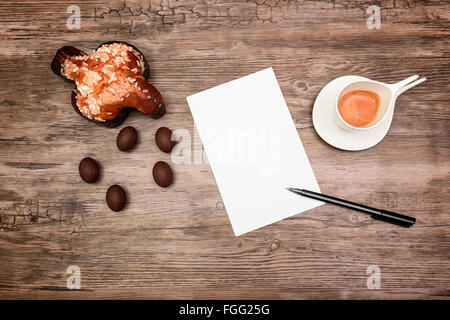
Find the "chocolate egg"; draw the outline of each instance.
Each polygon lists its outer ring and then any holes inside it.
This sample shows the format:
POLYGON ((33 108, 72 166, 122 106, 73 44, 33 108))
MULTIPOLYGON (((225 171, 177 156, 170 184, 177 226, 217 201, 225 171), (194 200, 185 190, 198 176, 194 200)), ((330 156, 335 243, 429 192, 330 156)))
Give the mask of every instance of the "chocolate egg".
POLYGON ((99 167, 96 161, 93 159, 89 157, 85 157, 80 161, 79 166, 79 172, 81 179, 87 183, 92 183, 96 182, 99 176, 99 167))
POLYGON ((126 194, 124 190, 121 186, 117 185, 113 185, 108 188, 108 189, 106 193, 106 201, 110 209, 116 212, 118 212, 122 210, 125 206, 127 201, 126 196, 126 194))
POLYGON ((153 170, 153 176, 154 180, 159 186, 164 188, 169 186, 172 183, 173 179, 173 175, 172 171, 170 167, 167 163, 162 161, 159 161, 154 165, 153 170))
POLYGON ((155 138, 156 143, 160 150, 166 153, 170 153, 175 145, 179 142, 176 141, 172 141, 171 139, 172 135, 172 131, 169 128, 165 127, 161 127, 156 131, 155 138))
POLYGON ((116 140, 116 144, 117 146, 120 151, 128 151, 130 150, 136 145, 137 141, 137 132, 135 128, 131 126, 127 126, 122 129, 119 133, 116 140))

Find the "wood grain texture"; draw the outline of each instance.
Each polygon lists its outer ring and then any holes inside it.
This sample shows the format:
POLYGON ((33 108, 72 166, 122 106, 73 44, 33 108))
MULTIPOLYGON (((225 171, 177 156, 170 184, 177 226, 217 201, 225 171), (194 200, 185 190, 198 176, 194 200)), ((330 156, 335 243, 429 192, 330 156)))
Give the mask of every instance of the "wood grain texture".
POLYGON ((279 0, 231 1, 158 0, 146 1, 92 1, 81 2, 81 30, 69 30, 66 25, 68 1, 0 1, 0 108, 0 298, 88 298, 144 298, 165 299, 182 298, 365 299, 450 298, 450 115, 449 106, 450 46, 449 1, 285 1, 279 0), (271 66, 274 70, 323 192, 417 217, 416 226, 405 229, 372 220, 369 216, 325 205, 237 238, 233 234, 209 164, 173 165, 176 181, 168 190, 157 187, 150 176, 153 163, 160 160, 170 161, 170 157, 157 149, 153 136, 158 127, 195 129, 185 96, 271 66), (140 143, 132 153, 121 153, 115 147, 115 137, 121 127, 107 130, 80 118, 69 105, 72 86, 52 74, 49 65, 57 48, 70 44, 88 52, 107 40, 122 40, 132 43, 145 53, 150 65, 150 80, 163 94, 168 114, 156 121, 133 112, 124 124, 138 128, 140 143), (336 76, 356 74, 391 83, 416 73, 429 79, 398 99, 391 130, 383 141, 371 149, 359 152, 343 152, 324 143, 313 129, 311 115, 313 102, 321 87, 336 76), (97 159, 102 167, 102 177, 94 186, 83 183, 77 173, 78 162, 87 155, 97 159), (120 183, 128 192, 129 204, 121 213, 110 212, 105 203, 105 191, 113 183, 120 183), (380 30, 368 30, 366 8, 373 3, 381 7, 382 23, 380 30), (81 269, 81 290, 66 289, 66 267, 77 264, 81 269), (367 266, 378 265, 381 269, 381 290, 367 290, 367 266))

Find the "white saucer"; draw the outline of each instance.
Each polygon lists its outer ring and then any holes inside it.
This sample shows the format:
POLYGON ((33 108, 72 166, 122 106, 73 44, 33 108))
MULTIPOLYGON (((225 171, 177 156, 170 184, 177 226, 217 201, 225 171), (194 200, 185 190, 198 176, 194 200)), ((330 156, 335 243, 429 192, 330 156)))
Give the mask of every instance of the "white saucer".
POLYGON ((328 83, 319 93, 314 104, 312 116, 314 127, 319 136, 327 143, 339 149, 351 151, 363 150, 374 146, 384 138, 390 127, 393 115, 393 108, 389 113, 383 123, 371 130, 366 131, 354 132, 338 127, 333 119, 334 105, 337 92, 343 87, 355 80, 364 80, 368 78, 357 76, 344 76, 335 79, 328 83))

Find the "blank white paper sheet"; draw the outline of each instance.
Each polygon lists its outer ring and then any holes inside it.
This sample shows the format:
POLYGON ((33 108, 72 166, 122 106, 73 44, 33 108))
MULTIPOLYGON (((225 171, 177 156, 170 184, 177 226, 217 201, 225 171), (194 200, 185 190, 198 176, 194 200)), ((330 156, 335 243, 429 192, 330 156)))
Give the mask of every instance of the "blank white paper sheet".
POLYGON ((225 207, 235 234, 237 236, 281 220, 320 205, 322 202, 300 196, 288 191, 287 187, 301 188, 321 192, 272 68, 268 68, 187 97, 187 100, 225 207))

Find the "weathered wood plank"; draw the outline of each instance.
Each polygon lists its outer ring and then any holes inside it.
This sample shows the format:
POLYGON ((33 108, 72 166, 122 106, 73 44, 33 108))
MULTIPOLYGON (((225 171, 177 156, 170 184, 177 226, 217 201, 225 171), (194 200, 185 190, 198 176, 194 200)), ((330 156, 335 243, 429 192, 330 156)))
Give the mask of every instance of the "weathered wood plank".
POLYGON ((0 298, 352 298, 448 298, 450 278, 450 199, 450 118, 448 97, 450 69, 449 22, 449 1, 373 1, 381 7, 382 27, 378 30, 367 30, 366 1, 175 1, 95 1, 81 3, 81 30, 69 30, 66 26, 68 1, 0 1, 0 106, 2 115, 0 122, 0 298), (323 206, 237 238, 233 234, 208 163, 173 165, 176 181, 171 188, 163 190, 155 185, 151 176, 152 164, 159 160, 171 161, 169 156, 159 151, 154 142, 154 133, 161 125, 176 129, 184 128, 194 135, 194 124, 185 99, 187 95, 271 66, 273 67, 323 192, 410 214, 418 219, 417 225, 407 230, 376 222, 364 215, 328 206, 323 206), (138 46, 149 59, 152 83, 162 92, 167 108, 167 115, 156 122, 133 112, 125 124, 138 128, 140 143, 132 153, 120 153, 115 146, 115 137, 120 128, 108 129, 89 123, 74 113, 69 100, 72 86, 52 74, 48 66, 57 48, 70 43, 88 52, 106 40, 125 40, 138 46), (345 152, 332 148, 321 140, 312 127, 311 112, 314 100, 323 85, 340 75, 357 74, 382 81, 393 82, 416 73, 427 77, 427 81, 398 99, 393 124, 386 138, 377 146, 361 152, 345 152), (105 204, 105 190, 113 183, 121 183, 129 194, 129 206, 121 213, 112 213, 105 204), (77 163, 85 156, 95 157, 102 166, 101 180, 94 185, 86 185, 78 178, 77 163), (79 265, 82 273, 82 291, 66 289, 66 268, 70 265, 79 265), (367 290, 366 267, 378 264, 382 273, 380 290, 367 290))

